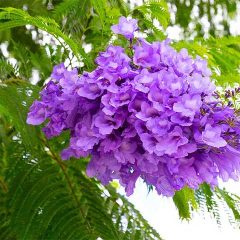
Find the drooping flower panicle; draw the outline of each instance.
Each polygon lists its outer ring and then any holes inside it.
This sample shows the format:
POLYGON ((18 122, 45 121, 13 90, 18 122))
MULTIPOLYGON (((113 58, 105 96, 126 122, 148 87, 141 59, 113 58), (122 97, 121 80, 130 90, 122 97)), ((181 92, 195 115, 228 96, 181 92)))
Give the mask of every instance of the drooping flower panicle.
MULTIPOLYGON (((143 39, 137 39, 133 49, 133 56, 128 56, 123 47, 111 45, 96 58, 97 68, 91 72, 85 72, 79 77, 77 69, 67 70, 63 64, 54 67, 50 82, 42 90, 40 100, 36 100, 31 107, 28 115, 27 122, 34 125, 42 124, 45 120, 49 120, 43 130, 48 138, 59 135, 64 131, 69 130, 71 134, 69 147, 62 151, 62 159, 76 158, 92 156, 87 168, 88 176, 98 178, 103 184, 107 184, 114 179, 118 179, 125 188, 128 195, 132 194, 137 179, 142 178, 146 183, 155 187, 158 193, 167 196, 171 196, 186 185, 196 190, 202 182, 206 182, 213 186, 217 186, 219 177, 226 181, 230 178, 237 180, 240 170, 240 123, 239 118, 232 107, 224 104, 215 94, 215 86, 210 80, 211 72, 207 66, 207 62, 199 57, 193 59, 184 48, 179 53, 171 47, 169 40, 150 43, 143 39)), ((121 17, 118 25, 111 27, 114 32, 123 35, 132 42, 134 33, 138 28, 136 20, 121 17)))

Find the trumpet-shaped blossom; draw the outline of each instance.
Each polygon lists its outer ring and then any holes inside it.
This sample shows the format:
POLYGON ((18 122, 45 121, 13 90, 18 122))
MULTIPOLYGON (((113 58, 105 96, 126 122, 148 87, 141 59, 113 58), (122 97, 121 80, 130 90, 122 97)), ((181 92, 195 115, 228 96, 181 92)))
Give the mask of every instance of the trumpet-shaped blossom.
POLYGON ((48 138, 56 136, 67 130, 70 132, 69 146, 62 151, 62 159, 77 158, 90 156, 90 161, 87 168, 88 177, 95 177, 106 185, 115 178, 124 186, 128 195, 133 193, 135 184, 138 178, 142 178, 147 184, 155 187, 158 193, 167 196, 173 196, 176 191, 181 189, 185 186, 196 189, 205 181, 213 187, 218 184, 218 177, 226 181, 230 178, 237 180, 240 172, 240 121, 235 109, 223 103, 215 94, 215 84, 210 80, 211 72, 207 66, 207 62, 199 57, 195 59, 190 56, 185 48, 178 52, 170 46, 170 40, 150 43, 142 39, 133 39, 134 33, 138 28, 136 20, 121 17, 118 24, 112 27, 113 32, 124 35, 130 41, 129 45, 132 49, 128 55, 123 47, 111 45, 96 58, 96 68, 91 72, 84 72, 80 76, 77 69, 67 70, 63 63, 54 67, 51 78, 40 94, 40 99, 35 101, 30 108, 27 120, 27 124, 38 125, 48 121, 43 130, 48 138))
POLYGON ((120 16, 119 23, 117 24, 112 26, 111 29, 114 33, 123 35, 124 36, 128 39, 132 39, 134 36, 134 32, 138 29, 137 20, 135 19, 128 19, 122 16, 121 18, 120 16))

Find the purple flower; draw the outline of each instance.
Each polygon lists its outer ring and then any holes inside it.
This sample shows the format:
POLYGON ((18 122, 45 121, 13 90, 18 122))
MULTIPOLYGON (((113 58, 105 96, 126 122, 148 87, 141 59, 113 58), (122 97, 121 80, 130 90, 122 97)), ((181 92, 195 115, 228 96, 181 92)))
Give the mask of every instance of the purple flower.
POLYGON ((123 35, 124 36, 128 39, 132 39, 134 37, 134 33, 137 29, 138 30, 137 20, 135 19, 128 19, 124 17, 120 17, 119 22, 117 25, 113 25, 111 28, 111 29, 114 33, 123 35))
POLYGON ((140 138, 142 142, 144 150, 151 154, 155 153, 160 156, 164 154, 158 154, 158 152, 156 150, 156 146, 158 143, 157 139, 155 137, 148 133, 142 133, 141 135, 140 133, 140 138))
POLYGON ((27 117, 27 123, 33 125, 37 125, 42 124, 46 119, 47 113, 46 105, 43 103, 39 101, 34 101, 34 102, 31 107, 27 117))
POLYGON ((145 153, 144 155, 141 155, 137 157, 137 164, 138 168, 142 171, 143 174, 152 174, 157 172, 158 170, 158 164, 160 160, 159 157, 153 154, 149 154, 145 153))
POLYGON ((124 139, 121 143, 121 144, 118 149, 114 152, 114 156, 117 160, 119 162, 123 164, 125 164, 129 163, 134 164, 137 156, 136 156, 135 152, 137 148, 137 144, 135 140, 136 139, 124 139))
POLYGON ((141 104, 141 109, 136 115, 136 117, 144 121, 145 121, 149 120, 154 117, 159 116, 159 112, 152 106, 151 105, 150 103, 143 101, 141 104))
POLYGON ((147 68, 154 67, 159 67, 160 61, 159 47, 158 44, 150 44, 144 40, 141 40, 138 45, 135 46, 134 51, 133 61, 136 65, 147 68))
POLYGON ((83 117, 80 122, 77 123, 74 130, 74 134, 75 136, 71 138, 71 142, 70 143, 73 149, 81 150, 82 151, 86 151, 90 150, 100 141, 101 137, 101 136, 98 131, 97 128, 90 128, 89 123, 90 125, 91 117, 90 115, 87 115, 83 117))
POLYGON ((78 89, 77 94, 82 97, 93 100, 94 99, 95 99, 101 95, 102 91, 98 86, 96 83, 89 83, 85 82, 87 83, 83 83, 81 87, 78 89))
MULTIPOLYGON (((219 177, 225 181, 231 178, 237 181, 240 174, 240 119, 232 105, 226 105, 215 93, 216 87, 210 78, 211 72, 207 66, 207 62, 199 57, 193 59, 184 48, 178 52, 171 47, 168 39, 162 42, 150 43, 142 39, 136 39, 136 43, 133 47, 133 52, 127 51, 122 47, 109 45, 105 52, 101 52, 95 60, 97 67, 91 72, 85 72, 79 77, 77 69, 67 70, 63 63, 54 67, 51 79, 41 91, 39 100, 33 102, 27 117, 27 124, 38 125, 48 120, 43 130, 48 139, 65 131, 70 131, 70 145, 61 152, 62 159, 90 157, 90 161, 87 168, 88 177, 95 177, 103 184, 107 184, 114 179, 118 179, 128 195, 133 193, 137 179, 142 178, 146 183, 155 187, 158 193, 167 196, 173 196, 176 191, 186 186, 196 190, 204 181, 213 187, 218 185, 219 177)), ((131 41, 137 28, 137 21, 121 17, 118 24, 112 27, 113 31, 123 35, 131 41)))
POLYGON ((121 88, 120 87, 116 93, 114 93, 110 92, 104 95, 101 100, 104 106, 105 107, 101 110, 106 114, 109 115, 113 115, 117 110, 119 108, 123 106, 128 104, 131 101, 132 97, 132 90, 131 85, 126 85, 121 88))
POLYGON ((207 66, 207 61, 203 59, 198 56, 197 56, 195 60, 194 61, 194 65, 193 65, 196 72, 200 73, 201 74, 205 77, 207 77, 211 76, 211 71, 207 66))
POLYGON ((215 126, 217 127, 213 127, 209 124, 207 124, 204 131, 202 133, 202 141, 206 144, 213 147, 217 147, 218 148, 223 147, 227 145, 227 143, 221 136, 221 127, 215 126))
POLYGON ((101 151, 102 152, 106 153, 110 152, 115 151, 121 146, 121 140, 122 140, 119 136, 115 136, 117 135, 113 133, 114 134, 111 134, 104 138, 101 142, 99 148, 101 151))
POLYGON ((90 177, 96 177, 105 185, 109 183, 113 178, 113 173, 115 172, 119 172, 121 167, 121 164, 118 163, 114 157, 112 153, 107 153, 107 154, 96 152, 92 154, 92 158, 90 162, 87 167, 87 175, 90 177))
POLYGON ((52 138, 52 137, 60 135, 65 128, 66 128, 66 124, 65 122, 67 115, 67 113, 65 112, 58 112, 60 113, 56 113, 52 114, 51 119, 43 129, 43 131, 45 134, 47 138, 52 138))
POLYGON ((56 80, 60 80, 60 79, 64 78, 64 74, 66 71, 66 67, 65 69, 64 63, 61 63, 61 64, 54 66, 53 71, 51 75, 52 78, 56 80))
POLYGON ((160 138, 157 145, 156 146, 156 150, 161 154, 166 154, 171 156, 173 154, 177 153, 179 147, 184 145, 188 143, 188 139, 183 135, 182 129, 178 126, 176 126, 173 130, 164 136, 160 138))
POLYGON ((135 186, 135 184, 140 175, 141 172, 140 171, 137 167, 135 167, 132 165, 125 165, 127 166, 122 165, 124 166, 120 169, 120 173, 119 176, 120 182, 125 188, 125 189, 127 196, 129 196, 133 193, 135 186))
POLYGON ((96 62, 99 66, 112 72, 118 72, 120 69, 120 73, 122 71, 122 67, 124 67, 128 65, 131 60, 125 53, 125 52, 124 48, 118 46, 114 46, 110 45, 105 52, 101 52, 97 58, 96 57, 96 62))
POLYGON ((64 78, 62 78, 59 80, 59 84, 60 84, 64 92, 69 93, 69 94, 73 93, 77 85, 79 80, 78 76, 78 72, 76 68, 71 71, 65 71, 64 74, 64 78))
POLYGON ((215 85, 211 82, 209 77, 204 77, 200 74, 199 73, 195 73, 188 77, 187 79, 189 83, 190 87, 190 92, 194 94, 199 94, 203 93, 208 94, 213 94, 215 90, 215 85))
POLYGON ((171 123, 172 122, 168 121, 167 117, 163 115, 164 116, 152 118, 147 121, 146 126, 148 129, 150 131, 157 136, 162 136, 166 134, 170 128, 171 127, 171 123))
POLYGON ((154 74, 150 73, 149 73, 147 69, 143 69, 139 75, 138 75, 134 78, 134 82, 133 84, 135 88, 136 89, 141 92, 146 93, 150 92, 149 91, 149 88, 151 85, 154 79, 154 74))
POLYGON ((110 134, 114 129, 118 129, 121 126, 125 119, 124 119, 125 117, 123 112, 116 113, 114 117, 106 115, 102 112, 96 114, 93 119, 93 124, 95 127, 99 129, 99 133, 103 135, 110 134))
POLYGON ((43 101, 49 105, 50 103, 50 105, 54 105, 57 100, 58 96, 62 95, 61 94, 61 91, 60 86, 56 84, 55 84, 52 80, 48 82, 45 87, 40 93, 42 101, 43 101))
POLYGON ((194 95, 184 94, 182 97, 181 101, 174 103, 173 108, 174 111, 178 113, 181 113, 182 116, 189 117, 194 117, 194 116, 198 111, 199 113, 200 108, 202 104, 201 97, 200 95, 194 95))
POLYGON ((188 53, 186 49, 181 49, 181 51, 176 56, 174 59, 174 67, 173 67, 176 73, 180 76, 187 76, 191 74, 193 70, 193 62, 192 58, 188 55, 188 53))

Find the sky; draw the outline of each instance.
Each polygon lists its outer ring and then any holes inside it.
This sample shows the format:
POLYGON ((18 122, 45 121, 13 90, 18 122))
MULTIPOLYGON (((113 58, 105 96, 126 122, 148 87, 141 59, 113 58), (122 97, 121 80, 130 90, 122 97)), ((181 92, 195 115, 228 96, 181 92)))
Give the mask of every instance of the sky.
MULTIPOLYGON (((146 220, 157 230, 162 238, 168 240, 204 240, 212 239, 223 240, 240 240, 240 229, 236 229, 233 225, 230 225, 224 209, 220 209, 220 213, 222 216, 221 221, 222 225, 220 228, 217 224, 215 219, 210 216, 207 212, 204 214, 200 212, 193 214, 192 220, 188 221, 184 220, 180 220, 177 210, 171 198, 159 196, 155 191, 148 193, 146 185, 142 181, 138 181, 134 193, 127 199, 130 200, 141 213, 146 220)), ((240 183, 231 181, 222 185, 228 190, 239 195, 240 195, 240 183)), ((124 194, 124 190, 122 188, 120 192, 124 194)))

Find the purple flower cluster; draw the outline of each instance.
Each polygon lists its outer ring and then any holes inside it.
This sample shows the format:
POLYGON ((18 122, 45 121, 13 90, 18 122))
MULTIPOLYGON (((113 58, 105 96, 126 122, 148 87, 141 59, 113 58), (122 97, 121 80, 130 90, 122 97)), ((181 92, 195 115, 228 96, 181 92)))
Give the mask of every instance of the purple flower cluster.
POLYGON ((40 100, 36 100, 31 107, 28 115, 27 122, 34 125, 42 124, 45 120, 49 120, 43 130, 48 138, 58 135, 68 129, 71 134, 69 147, 62 151, 62 159, 76 158, 92 156, 87 168, 87 176, 98 178, 103 184, 107 184, 114 179, 118 179, 125 188, 127 195, 132 195, 137 178, 142 178, 147 184, 155 187, 158 193, 167 196, 171 196, 186 185, 196 190, 201 183, 205 182, 213 186, 217 185, 219 177, 226 181, 230 178, 237 180, 240 169, 240 120, 233 108, 223 104, 215 95, 215 85, 210 81, 211 72, 208 68, 206 61, 198 57, 194 59, 188 55, 186 48, 177 53, 170 45, 168 41, 150 43, 143 39, 133 39, 133 35, 137 28, 136 20, 128 20, 122 17, 119 24, 112 28, 115 33, 121 34, 131 41, 132 51, 128 56, 123 47, 111 45, 96 58, 97 68, 91 72, 85 72, 79 77, 77 69, 67 70, 63 64, 54 67, 51 79, 42 91, 40 100))

